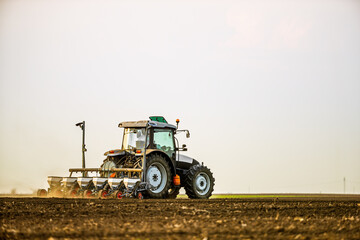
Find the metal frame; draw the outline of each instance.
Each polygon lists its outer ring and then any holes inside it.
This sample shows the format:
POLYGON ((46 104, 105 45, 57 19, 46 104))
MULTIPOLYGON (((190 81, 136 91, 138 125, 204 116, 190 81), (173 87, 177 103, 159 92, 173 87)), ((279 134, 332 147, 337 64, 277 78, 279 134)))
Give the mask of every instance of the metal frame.
POLYGON ((71 177, 73 172, 77 173, 78 172, 84 173, 91 172, 109 172, 107 171, 116 172, 143 172, 143 170, 142 169, 126 168, 115 168, 108 170, 104 170, 101 168, 71 168, 73 169, 69 169, 70 175, 69 177, 71 177))

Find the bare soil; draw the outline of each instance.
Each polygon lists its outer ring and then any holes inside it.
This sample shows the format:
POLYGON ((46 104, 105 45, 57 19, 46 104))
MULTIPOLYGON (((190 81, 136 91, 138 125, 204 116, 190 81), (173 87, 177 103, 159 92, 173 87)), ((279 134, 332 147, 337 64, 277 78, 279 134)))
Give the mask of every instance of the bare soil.
POLYGON ((327 198, 311 198, 221 199, 199 200, 181 199, 169 200, 107 199, 103 200, 97 199, 28 198, 0 198, 0 218, 1 224, 0 239, 55 239, 59 238, 146 239, 360 239, 360 197, 349 198, 329 197, 327 198))

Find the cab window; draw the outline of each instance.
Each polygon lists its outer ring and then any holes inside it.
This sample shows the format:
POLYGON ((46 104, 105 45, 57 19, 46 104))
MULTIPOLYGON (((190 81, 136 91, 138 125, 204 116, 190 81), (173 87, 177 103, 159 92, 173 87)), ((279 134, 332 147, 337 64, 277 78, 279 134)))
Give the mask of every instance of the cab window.
POLYGON ((173 131, 168 129, 154 129, 154 134, 153 141, 154 147, 165 152, 170 157, 172 157, 174 152, 175 152, 173 137, 173 131))

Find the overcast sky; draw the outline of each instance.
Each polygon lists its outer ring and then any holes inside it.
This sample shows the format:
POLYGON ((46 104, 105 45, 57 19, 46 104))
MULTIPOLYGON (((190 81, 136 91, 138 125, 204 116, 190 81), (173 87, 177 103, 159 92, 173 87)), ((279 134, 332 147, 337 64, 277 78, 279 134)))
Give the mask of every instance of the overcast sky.
POLYGON ((180 137, 180 142, 189 145, 187 154, 210 167, 216 179, 215 192, 254 193, 269 192, 343 192, 343 178, 346 177, 346 192, 360 194, 360 1, 331 1, 175 1, 13 0, 0 0, 0 192, 10 192, 14 187, 20 192, 30 192, 35 189, 47 187, 47 175, 67 176, 69 167, 81 167, 81 130, 73 124, 86 120, 87 167, 99 167, 104 158, 103 153, 108 150, 121 147, 122 131, 117 126, 120 121, 147 119, 151 115, 163 115, 170 122, 175 123, 175 118, 181 118, 180 127, 190 129, 191 138, 180 137))

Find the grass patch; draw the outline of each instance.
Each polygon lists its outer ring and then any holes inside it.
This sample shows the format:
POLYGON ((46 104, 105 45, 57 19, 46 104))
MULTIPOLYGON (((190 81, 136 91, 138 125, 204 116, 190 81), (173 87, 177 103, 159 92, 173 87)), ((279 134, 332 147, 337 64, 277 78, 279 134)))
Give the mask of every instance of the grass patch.
MULTIPOLYGON (((212 199, 222 199, 231 198, 229 199, 238 198, 292 198, 311 197, 308 195, 287 194, 278 194, 280 195, 274 194, 214 194, 209 198, 212 199)), ((180 194, 179 193, 178 198, 188 198, 186 194, 180 194)), ((314 195, 311 196, 314 197, 314 195)))
POLYGON ((306 195, 271 195, 263 194, 265 195, 259 194, 245 194, 247 195, 239 194, 216 194, 211 197, 212 199, 221 198, 286 198, 303 197, 309 197, 306 195))

